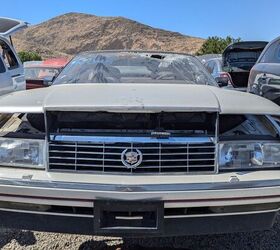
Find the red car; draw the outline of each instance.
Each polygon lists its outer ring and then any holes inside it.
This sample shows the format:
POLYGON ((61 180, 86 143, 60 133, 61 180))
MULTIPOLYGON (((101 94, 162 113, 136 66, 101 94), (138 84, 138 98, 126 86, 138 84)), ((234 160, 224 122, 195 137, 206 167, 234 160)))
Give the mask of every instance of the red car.
POLYGON ((28 62, 24 63, 24 67, 26 83, 26 89, 31 89, 45 87, 50 86, 56 77, 62 70, 69 61, 69 59, 67 58, 54 58, 52 59, 48 59, 44 61, 38 61, 28 62))

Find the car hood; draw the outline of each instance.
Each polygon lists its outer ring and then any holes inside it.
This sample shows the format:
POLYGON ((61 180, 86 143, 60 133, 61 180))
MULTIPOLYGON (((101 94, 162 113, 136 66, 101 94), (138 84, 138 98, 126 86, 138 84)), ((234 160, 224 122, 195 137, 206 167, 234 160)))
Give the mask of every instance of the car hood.
POLYGON ((48 88, 26 91, 16 92, 0 97, 0 113, 42 113, 46 111, 97 111, 120 112, 143 112, 182 111, 199 112, 203 111, 208 112, 218 112, 224 114, 269 114, 280 115, 280 107, 270 101, 255 95, 203 85, 163 84, 77 84, 69 85, 55 85, 48 88))

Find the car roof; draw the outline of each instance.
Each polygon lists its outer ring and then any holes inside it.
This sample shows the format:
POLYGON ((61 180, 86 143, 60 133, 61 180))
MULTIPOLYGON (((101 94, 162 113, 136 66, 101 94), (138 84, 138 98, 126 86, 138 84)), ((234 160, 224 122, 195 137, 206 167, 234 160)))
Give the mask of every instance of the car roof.
POLYGON ((28 61, 23 63, 24 68, 34 67, 41 66, 42 62, 43 61, 28 61))
POLYGON ((67 58, 52 58, 42 61, 36 61, 24 62, 24 67, 27 68, 56 68, 61 69, 59 68, 65 67, 65 66, 69 61, 69 59, 67 58))
POLYGON ((256 63, 259 63, 263 56, 271 45, 272 45, 276 42, 280 41, 280 36, 277 37, 268 43, 262 52, 258 59, 256 63))
POLYGON ((65 66, 69 61, 69 59, 64 57, 60 57, 62 58, 53 58, 47 59, 42 62, 42 66, 49 67, 60 68, 65 66))
POLYGON ((208 62, 213 60, 217 60, 218 58, 218 60, 222 58, 222 55, 220 54, 204 54, 206 55, 197 56, 198 59, 204 64, 208 62))

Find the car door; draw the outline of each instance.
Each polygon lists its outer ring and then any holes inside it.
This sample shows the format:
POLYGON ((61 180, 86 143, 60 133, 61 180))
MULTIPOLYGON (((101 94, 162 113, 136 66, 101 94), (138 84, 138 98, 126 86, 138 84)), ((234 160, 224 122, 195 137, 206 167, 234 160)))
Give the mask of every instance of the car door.
POLYGON ((13 82, 11 77, 10 76, 6 67, 3 59, 1 55, 0 56, 0 95, 2 95, 13 91, 14 87, 13 86, 13 82))
MULTIPOLYGON (((9 86, 10 88, 10 83, 12 80, 12 85, 10 90, 13 91, 22 90, 26 88, 26 85, 24 76, 24 72, 22 64, 15 51, 12 45, 11 36, 18 31, 22 29, 27 27, 28 25, 27 23, 22 21, 13 19, 0 17, 0 53, 3 64, 4 63, 6 70, 5 75, 6 73, 5 80, 6 78, 5 88, 9 86), (7 79, 9 76, 11 80, 7 81, 7 79)), ((1 77, 4 78, 4 76, 1 77)))
POLYGON ((6 74, 8 78, 9 76, 13 84, 12 85, 12 90, 14 91, 23 90, 27 87, 26 86, 23 67, 21 62, 13 48, 10 44, 6 39, 2 37, 2 39, 0 36, 0 53, 2 61, 3 61, 6 68, 6 74))
POLYGON ((275 102, 280 105, 280 38, 270 44, 265 50, 259 59, 257 64, 251 69, 249 80, 248 91, 265 97, 275 102))

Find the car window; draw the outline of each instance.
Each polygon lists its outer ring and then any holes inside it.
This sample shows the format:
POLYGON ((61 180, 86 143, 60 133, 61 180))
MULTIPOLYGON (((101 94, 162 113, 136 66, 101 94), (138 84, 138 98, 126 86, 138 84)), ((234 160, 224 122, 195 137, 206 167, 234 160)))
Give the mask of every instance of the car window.
POLYGON ((2 57, 7 68, 10 70, 20 67, 19 66, 17 59, 15 55, 9 46, 4 41, 0 40, 0 53, 2 57))
POLYGON ((0 55, 0 73, 4 73, 6 71, 4 63, 0 55))
POLYGON ((278 41, 277 41, 268 48, 265 52, 260 60, 261 63, 280 63, 280 42, 278 41))
POLYGON ((206 67, 210 74, 211 73, 212 75, 214 68, 214 66, 213 61, 209 61, 206 65, 206 67))
POLYGON ((24 69, 25 75, 25 79, 28 80, 43 80, 44 78, 51 77, 56 77, 59 73, 59 69, 55 68, 47 67, 43 67, 37 66, 39 67, 25 67, 24 69))
POLYGON ((221 71, 222 65, 220 61, 218 60, 216 60, 216 67, 217 73, 221 71))
POLYGON ((204 64, 204 65, 208 72, 211 73, 211 70, 209 66, 210 66, 209 63, 210 62, 204 64))
POLYGON ((218 66, 216 61, 213 61, 213 73, 217 73, 218 71, 218 66))

